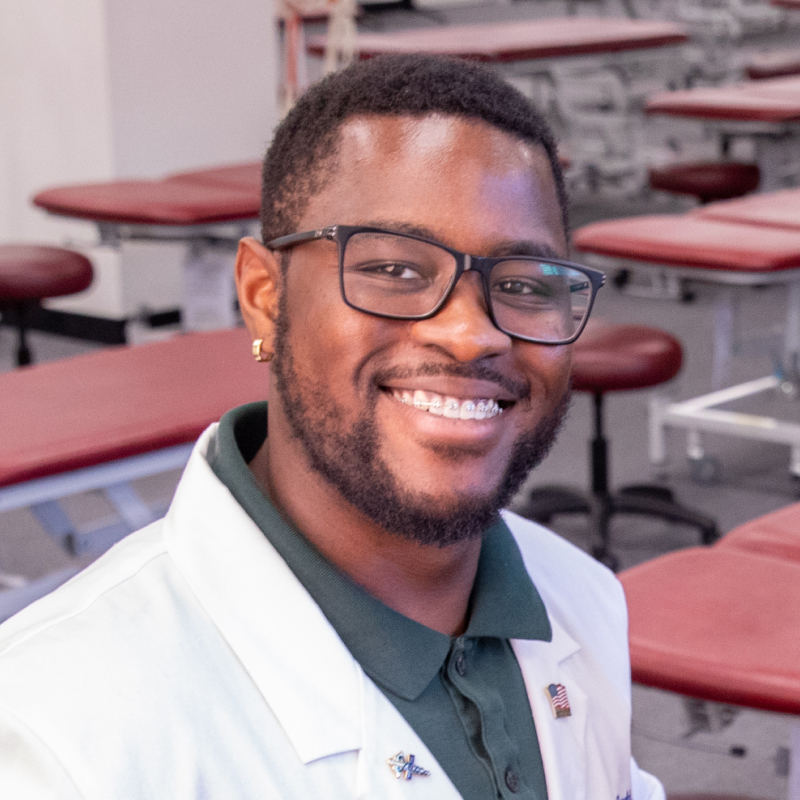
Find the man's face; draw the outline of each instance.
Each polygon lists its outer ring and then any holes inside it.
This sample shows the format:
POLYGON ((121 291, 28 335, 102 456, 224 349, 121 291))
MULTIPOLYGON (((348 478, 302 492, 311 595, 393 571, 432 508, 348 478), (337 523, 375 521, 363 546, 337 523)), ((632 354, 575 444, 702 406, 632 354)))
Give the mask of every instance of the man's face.
MULTIPOLYGON (((308 461, 356 508, 388 531, 428 543, 444 544, 478 534, 551 444, 567 404, 570 363, 569 348, 538 345, 515 340, 495 328, 488 317, 478 275, 465 273, 441 312, 427 321, 400 321, 377 318, 349 308, 340 297, 336 244, 319 240, 292 249, 281 292, 275 364, 279 400, 295 441, 304 448, 308 461), (452 419, 401 402, 418 391, 428 399, 498 402, 503 413, 484 419, 452 419)), ((343 127, 331 180, 309 203, 297 231, 312 230, 335 224, 360 225, 415 232, 472 255, 536 254, 564 256, 566 247, 550 165, 544 151, 482 123, 434 115, 420 118, 377 116, 354 118, 343 127)))

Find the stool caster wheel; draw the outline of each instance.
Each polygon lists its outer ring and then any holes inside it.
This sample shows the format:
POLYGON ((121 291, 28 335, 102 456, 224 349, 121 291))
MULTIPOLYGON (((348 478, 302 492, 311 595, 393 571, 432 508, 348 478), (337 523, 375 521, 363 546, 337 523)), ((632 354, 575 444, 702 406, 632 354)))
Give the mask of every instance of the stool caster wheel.
POLYGON ((618 571, 620 565, 618 557, 603 547, 597 546, 592 549, 592 556, 598 561, 606 566, 614 572, 618 571))
POLYGON ((718 482, 721 476, 722 469, 720 462, 716 458, 709 456, 704 456, 700 458, 688 458, 690 477, 693 483, 708 485, 718 482))

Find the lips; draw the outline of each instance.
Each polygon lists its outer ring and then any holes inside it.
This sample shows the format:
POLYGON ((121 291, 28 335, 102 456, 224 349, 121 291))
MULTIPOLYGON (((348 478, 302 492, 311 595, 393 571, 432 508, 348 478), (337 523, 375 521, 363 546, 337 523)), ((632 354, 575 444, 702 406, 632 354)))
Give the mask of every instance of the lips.
POLYGON ((387 390, 395 400, 415 408, 421 411, 451 419, 472 420, 480 420, 489 419, 501 414, 503 410, 497 400, 489 398, 460 398, 452 396, 438 394, 430 391, 401 389, 392 388, 387 390))

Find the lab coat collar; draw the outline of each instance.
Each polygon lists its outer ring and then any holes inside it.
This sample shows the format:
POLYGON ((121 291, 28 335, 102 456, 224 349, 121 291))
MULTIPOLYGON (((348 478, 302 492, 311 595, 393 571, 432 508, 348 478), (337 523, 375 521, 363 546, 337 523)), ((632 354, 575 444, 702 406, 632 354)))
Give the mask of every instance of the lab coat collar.
POLYGON ((361 749, 363 736, 360 714, 363 673, 316 604, 280 556, 210 468, 204 456, 217 425, 213 425, 199 438, 164 523, 166 546, 182 575, 269 705, 303 763, 339 753, 361 749))
MULTIPOLYGON (((269 705, 303 763, 362 748, 369 743, 364 729, 370 724, 362 714, 373 691, 365 690, 366 676, 302 584, 207 464, 204 456, 217 425, 213 425, 202 434, 189 461, 164 522, 165 544, 178 569, 269 705)), ((552 641, 511 640, 520 664, 536 726, 550 797, 583 800, 586 791, 585 766, 586 694, 566 679, 572 716, 554 721, 544 689, 549 683, 560 682, 564 662, 581 648, 551 615, 552 641)))

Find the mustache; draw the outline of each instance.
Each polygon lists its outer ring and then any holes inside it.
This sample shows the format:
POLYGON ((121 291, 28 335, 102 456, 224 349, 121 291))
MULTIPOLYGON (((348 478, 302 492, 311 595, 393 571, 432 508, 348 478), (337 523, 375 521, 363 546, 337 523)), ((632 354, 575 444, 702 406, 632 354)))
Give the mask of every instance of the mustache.
POLYGON ((466 379, 488 381, 498 384, 516 400, 521 401, 529 399, 531 391, 530 382, 516 380, 484 364, 474 363, 429 363, 411 367, 405 367, 399 366, 380 371, 375 376, 376 383, 381 384, 393 380, 403 380, 421 377, 454 377, 466 379))

